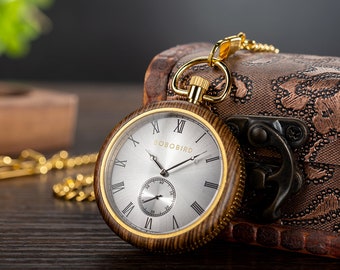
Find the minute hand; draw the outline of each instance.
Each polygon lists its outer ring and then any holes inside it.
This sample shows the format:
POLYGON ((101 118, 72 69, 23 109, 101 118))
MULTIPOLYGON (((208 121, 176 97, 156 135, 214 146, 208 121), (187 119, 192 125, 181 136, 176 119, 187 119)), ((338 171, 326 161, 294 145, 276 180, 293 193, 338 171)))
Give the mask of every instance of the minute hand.
POLYGON ((205 151, 201 153, 191 157, 167 169, 165 170, 164 168, 161 172, 161 175, 168 175, 168 172, 173 169, 190 161, 193 161, 198 157, 203 154, 207 152, 208 151, 205 151))

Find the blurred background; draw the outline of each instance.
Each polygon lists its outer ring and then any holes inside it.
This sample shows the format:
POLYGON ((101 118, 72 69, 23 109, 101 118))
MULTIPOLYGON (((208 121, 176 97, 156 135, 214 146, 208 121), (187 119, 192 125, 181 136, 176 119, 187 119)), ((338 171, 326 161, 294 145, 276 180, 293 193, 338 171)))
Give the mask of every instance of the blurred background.
MULTIPOLYGON (((340 36, 339 31, 340 19, 339 12, 340 2, 329 0, 313 0, 305 1, 287 0, 283 1, 261 0, 239 0, 235 1, 219 0, 175 0, 167 1, 151 0, 135 1, 89 0, 53 0, 47 8, 42 8, 42 12, 47 18, 42 18, 42 23, 48 31, 36 37, 29 42, 30 48, 23 57, 3 53, 0 57, 0 80, 21 81, 72 81, 133 82, 142 83, 145 71, 153 56, 162 51, 179 44, 201 41, 214 42, 226 36, 236 34, 241 31, 246 33, 248 38, 278 46, 281 52, 340 56, 339 48, 340 36)), ((6 2, 12 2, 17 0, 0 0, 0 4, 6 2)), ((42 0, 25 0, 29 2, 45 2, 42 0)), ((0 21, 3 16, 0 12, 0 21)))

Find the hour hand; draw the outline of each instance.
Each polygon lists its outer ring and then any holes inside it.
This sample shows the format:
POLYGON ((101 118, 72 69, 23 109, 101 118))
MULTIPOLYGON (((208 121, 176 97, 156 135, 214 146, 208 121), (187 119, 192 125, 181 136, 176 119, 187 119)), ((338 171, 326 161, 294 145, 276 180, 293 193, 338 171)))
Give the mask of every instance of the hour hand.
POLYGON ((151 161, 152 159, 159 168, 160 170, 161 168, 161 175, 165 176, 168 174, 163 167, 159 162, 157 159, 157 157, 149 152, 149 151, 146 150, 146 152, 149 154, 151 161), (166 175, 163 175, 162 172, 164 172, 165 170, 166 174, 166 175))

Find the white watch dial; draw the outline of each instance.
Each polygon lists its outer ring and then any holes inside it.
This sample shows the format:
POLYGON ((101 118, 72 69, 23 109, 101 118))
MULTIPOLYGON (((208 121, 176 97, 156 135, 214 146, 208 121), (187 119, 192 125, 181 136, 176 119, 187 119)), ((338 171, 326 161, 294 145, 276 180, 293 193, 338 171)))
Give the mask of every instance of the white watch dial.
POLYGON ((223 163, 220 150, 214 134, 206 126, 189 114, 174 112, 147 113, 147 114, 129 122, 128 126, 115 138, 107 157, 103 175, 104 179, 104 187, 107 200, 112 212, 129 227, 135 230, 152 234, 160 234, 171 233, 187 227, 196 222, 207 212, 219 192, 223 173, 223 163))

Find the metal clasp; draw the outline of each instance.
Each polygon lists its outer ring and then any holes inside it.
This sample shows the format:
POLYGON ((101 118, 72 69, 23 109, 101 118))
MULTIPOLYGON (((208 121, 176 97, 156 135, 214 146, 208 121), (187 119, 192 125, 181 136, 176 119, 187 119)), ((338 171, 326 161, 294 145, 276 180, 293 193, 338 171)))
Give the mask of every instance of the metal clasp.
POLYGON ((229 56, 242 48, 243 44, 246 40, 246 37, 244 33, 241 32, 237 35, 236 35, 224 38, 223 40, 219 40, 214 46, 211 51, 208 57, 208 63, 210 67, 214 66, 216 62, 220 62, 228 58, 229 56), (217 51, 219 51, 219 56, 215 57, 217 51))
POLYGON ((303 145, 308 137, 308 130, 304 122, 294 118, 255 116, 233 116, 226 120, 227 124, 238 139, 243 148, 245 153, 251 149, 274 149, 279 155, 275 162, 275 157, 268 157, 262 162, 258 156, 246 156, 247 181, 246 188, 253 196, 245 196, 249 199, 245 204, 250 208, 254 216, 259 217, 263 220, 271 222, 281 217, 280 208, 292 194, 296 193, 300 188, 302 184, 303 176, 298 167, 292 149, 303 145))

